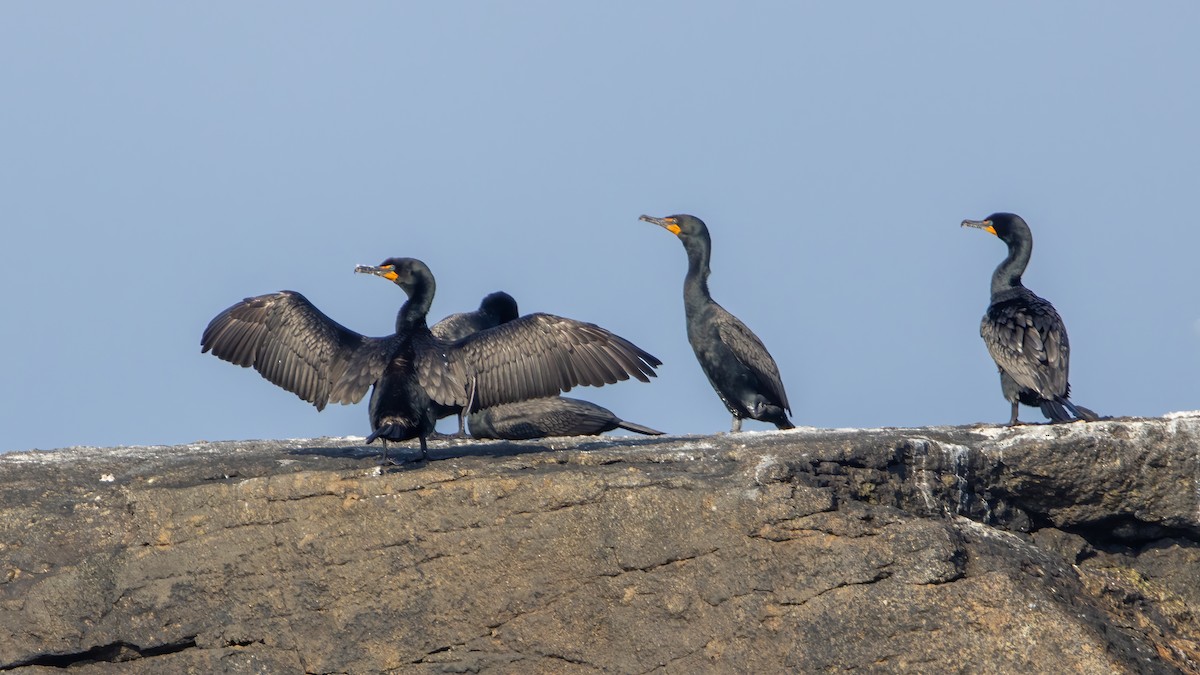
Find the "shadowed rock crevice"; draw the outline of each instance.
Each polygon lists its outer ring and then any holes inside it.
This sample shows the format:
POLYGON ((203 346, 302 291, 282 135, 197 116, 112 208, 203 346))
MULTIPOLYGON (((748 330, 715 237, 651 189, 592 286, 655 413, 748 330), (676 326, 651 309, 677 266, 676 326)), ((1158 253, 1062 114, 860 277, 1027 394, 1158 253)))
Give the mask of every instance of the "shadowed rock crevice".
POLYGON ((72 653, 38 655, 26 661, 0 666, 0 671, 6 671, 28 666, 41 666, 60 669, 67 669, 79 666, 98 663, 120 663, 177 653, 197 647, 193 637, 173 643, 144 648, 124 642, 118 642, 94 647, 82 652, 72 653))
POLYGON ((430 446, 431 461, 381 469, 360 439, 207 443, 176 447, 89 449, 0 455, 0 667, 13 672, 66 668, 81 672, 200 672, 497 672, 822 671, 856 668, 908 672, 956 671, 965 663, 993 672, 1195 672, 1200 666, 1200 502, 1200 416, 1054 426, 792 431, 694 437, 553 439, 525 442, 437 441, 430 446))

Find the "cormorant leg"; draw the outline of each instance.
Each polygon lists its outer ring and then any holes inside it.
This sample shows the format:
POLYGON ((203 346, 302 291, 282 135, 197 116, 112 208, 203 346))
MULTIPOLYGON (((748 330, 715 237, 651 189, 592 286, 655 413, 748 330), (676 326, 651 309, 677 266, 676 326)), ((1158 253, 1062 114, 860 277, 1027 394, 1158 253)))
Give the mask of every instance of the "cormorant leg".
POLYGON ((742 421, 740 417, 734 415, 732 424, 731 429, 731 433, 736 433, 741 431, 741 425, 742 421))
POLYGON ((422 434, 419 438, 421 454, 421 460, 426 460, 428 457, 426 436, 422 434))
POLYGON ((1008 426, 1017 426, 1021 424, 1018 419, 1018 410, 1019 402, 1012 402, 1012 414, 1008 426))
POLYGON ((459 438, 466 438, 467 436, 465 425, 465 418, 469 411, 473 411, 477 393, 477 379, 472 377, 468 391, 468 399, 466 405, 461 408, 458 415, 458 431, 456 435, 459 438))
POLYGON ((386 438, 379 438, 382 442, 383 446, 383 452, 381 461, 379 466, 385 466, 389 465, 388 453, 387 440, 386 438))

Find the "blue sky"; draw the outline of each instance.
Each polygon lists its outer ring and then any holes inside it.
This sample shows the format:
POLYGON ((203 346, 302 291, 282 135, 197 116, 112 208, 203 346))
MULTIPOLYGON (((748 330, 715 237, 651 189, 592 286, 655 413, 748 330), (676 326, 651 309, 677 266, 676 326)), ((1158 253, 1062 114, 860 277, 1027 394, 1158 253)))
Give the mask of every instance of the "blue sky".
POLYGON ((508 290, 526 311, 545 311, 602 324, 665 360, 657 381, 575 391, 628 419, 678 434, 728 430, 729 416, 704 379, 686 341, 681 297, 686 260, 678 240, 637 216, 690 212, 707 221, 714 240, 712 293, 762 337, 780 365, 798 424, 825 427, 1005 422, 1009 411, 978 331, 992 270, 1005 253, 1001 241, 957 224, 1004 209, 1028 220, 1037 243, 1025 284, 1057 305, 1070 330, 1073 399, 1106 415, 1146 415, 1200 408, 1200 304, 1196 287, 1200 231, 1191 220, 1200 157, 1199 4, 1187 2, 938 3, 287 3, 117 3, 0 3, 0 215, 3 221, 0 450, 235 439, 362 435, 369 431, 365 404, 316 410, 256 375, 198 352, 207 320, 243 297, 284 289, 299 290, 334 319, 366 335, 389 334, 403 293, 352 268, 393 256, 421 257, 438 277, 433 318, 473 308, 488 291, 508 290))

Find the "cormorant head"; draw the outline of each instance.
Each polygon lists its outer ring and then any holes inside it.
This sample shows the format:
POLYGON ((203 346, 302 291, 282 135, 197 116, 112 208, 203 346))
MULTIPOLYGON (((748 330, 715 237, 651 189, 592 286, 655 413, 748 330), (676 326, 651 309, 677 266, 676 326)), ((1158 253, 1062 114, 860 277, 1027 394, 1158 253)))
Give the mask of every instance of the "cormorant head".
POLYGON ((518 305, 511 295, 499 290, 484 297, 480 305, 480 310, 496 318, 499 323, 506 323, 519 317, 518 305))
POLYGON ((991 215, 981 221, 966 220, 962 221, 961 226, 978 228, 995 235, 1007 244, 1031 237, 1030 230, 1027 224, 1020 216, 1011 213, 999 212, 991 215))
POLYGON ((416 258, 388 258, 378 266, 372 266, 360 265, 355 268, 355 273, 365 273, 380 276, 393 282, 411 295, 412 291, 418 286, 427 285, 432 279, 432 274, 426 264, 416 258))
POLYGON ((640 216, 639 220, 655 224, 660 226, 685 240, 694 237, 706 237, 708 233, 705 223, 697 217, 686 214, 679 214, 661 218, 657 218, 645 215, 640 216))

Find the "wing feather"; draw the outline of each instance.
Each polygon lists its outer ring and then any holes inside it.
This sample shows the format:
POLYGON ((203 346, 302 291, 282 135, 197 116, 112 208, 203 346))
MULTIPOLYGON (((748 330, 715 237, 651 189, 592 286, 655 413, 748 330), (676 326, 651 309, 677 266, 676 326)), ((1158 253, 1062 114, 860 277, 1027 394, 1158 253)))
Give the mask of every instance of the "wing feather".
POLYGON ((1052 400, 1067 393, 1069 362, 1069 345, 1065 325, 1051 303, 1028 291, 1020 296, 991 305, 981 321, 980 332, 991 355, 999 367, 1021 386, 1035 392, 1043 398, 1052 400))
POLYGON ((580 385, 597 386, 634 378, 647 383, 661 361, 630 342, 596 325, 549 314, 538 313, 524 316, 496 327, 478 332, 447 346, 451 361, 466 379, 477 378, 477 405, 482 407, 554 395, 580 385))
POLYGON ((718 331, 721 341, 726 345, 736 358, 754 374, 760 384, 762 392, 774 398, 782 408, 790 412, 790 407, 779 370, 776 363, 761 340, 747 326, 734 316, 726 311, 722 311, 722 315, 718 322, 718 331))
POLYGON ((358 402, 382 373, 394 338, 373 338, 363 336, 342 326, 322 313, 301 294, 293 291, 281 292, 248 298, 218 314, 207 326, 201 338, 202 353, 211 351, 217 357, 243 367, 252 367, 269 381, 322 409, 331 401, 338 403, 358 402))
POLYGON ((416 370, 419 383, 431 399, 439 403, 450 406, 463 406, 467 404, 470 389, 471 377, 461 364, 453 358, 449 343, 439 340, 428 333, 413 335, 416 358, 416 370))

